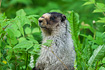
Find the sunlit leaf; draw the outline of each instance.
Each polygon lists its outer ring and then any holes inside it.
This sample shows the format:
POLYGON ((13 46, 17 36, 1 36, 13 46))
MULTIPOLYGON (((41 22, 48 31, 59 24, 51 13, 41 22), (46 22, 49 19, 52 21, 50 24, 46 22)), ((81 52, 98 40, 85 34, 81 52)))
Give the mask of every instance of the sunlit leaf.
POLYGON ((100 23, 105 23, 105 17, 104 18, 100 18, 100 20, 96 21, 100 23))
POLYGON ((15 15, 20 16, 25 16, 26 14, 23 9, 21 9, 15 13, 17 14, 15 15))
POLYGON ((102 66, 98 69, 101 70, 105 70, 105 67, 102 67, 102 66))
POLYGON ((26 38, 24 37, 20 37, 19 39, 19 43, 23 42, 21 41, 26 41, 26 38))
POLYGON ((95 3, 95 0, 90 0, 86 2, 82 5, 86 5, 93 4, 95 3))
POLYGON ((17 23, 16 23, 19 30, 24 37, 24 31, 22 26, 20 22, 20 21, 17 20, 17 23))
POLYGON ((32 33, 31 32, 31 28, 27 27, 25 29, 25 33, 28 34, 32 33))
POLYGON ((96 3, 96 9, 92 12, 94 13, 98 13, 96 12, 100 13, 105 12, 105 4, 101 3, 96 3))
POLYGON ((35 43, 35 44, 39 44, 38 41, 32 38, 28 37, 29 41, 31 41, 35 43))
POLYGON ((89 60, 88 63, 89 66, 91 66, 93 62, 100 60, 104 57, 105 51, 105 45, 101 45, 103 46, 100 46, 96 49, 94 50, 93 54, 89 60))
POLYGON ((105 63, 105 56, 102 61, 102 63, 105 63))
POLYGON ((70 28, 69 28, 71 32, 70 32, 72 36, 75 47, 76 47, 79 41, 78 42, 79 29, 79 15, 76 13, 72 11, 68 11, 68 14, 66 14, 68 20, 70 24, 70 28))
POLYGON ((15 46, 14 45, 14 50, 15 48, 26 49, 27 50, 33 46, 33 42, 31 41, 26 41, 28 40, 24 41, 23 41, 18 44, 15 46))
POLYGON ((39 28, 34 28, 32 31, 32 33, 39 32, 40 32, 39 28))
POLYGON ((50 47, 52 43, 52 40, 47 40, 47 42, 42 44, 45 46, 50 47))
POLYGON ((103 3, 96 3, 98 9, 99 8, 103 10, 104 9, 105 11, 105 4, 103 3))
POLYGON ((95 4, 93 2, 86 2, 82 5, 84 5, 95 4))
POLYGON ((92 12, 95 13, 100 13, 105 12, 104 10, 100 9, 96 9, 92 12))

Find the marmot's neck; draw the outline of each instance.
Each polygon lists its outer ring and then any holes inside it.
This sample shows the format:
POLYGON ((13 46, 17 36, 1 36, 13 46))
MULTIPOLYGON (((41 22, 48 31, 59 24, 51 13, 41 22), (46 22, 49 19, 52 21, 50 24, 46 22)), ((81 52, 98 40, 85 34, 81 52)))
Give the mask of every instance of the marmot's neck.
POLYGON ((43 38, 51 37, 62 36, 66 35, 70 32, 68 30, 64 29, 55 29, 55 30, 43 29, 42 32, 43 38))

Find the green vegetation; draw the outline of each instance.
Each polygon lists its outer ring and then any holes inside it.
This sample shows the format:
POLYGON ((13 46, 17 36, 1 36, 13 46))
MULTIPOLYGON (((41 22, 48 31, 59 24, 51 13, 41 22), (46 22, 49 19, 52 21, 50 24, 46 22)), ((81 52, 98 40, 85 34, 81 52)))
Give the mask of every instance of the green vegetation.
MULTIPOLYGON (((105 70, 105 1, 99 0, 101 1, 89 0, 82 1, 76 0, 59 0, 55 2, 55 0, 52 1, 48 0, 23 0, 0 0, 0 70, 31 70, 35 63, 40 51, 42 35, 41 37, 41 31, 38 25, 38 18, 44 13, 49 12, 53 12, 53 11, 62 13, 66 15, 68 20, 70 23, 72 37, 74 42, 75 50, 77 55, 75 63, 75 70, 105 70)), ((48 41, 48 42, 43 45, 50 47, 50 43, 53 41, 48 41)))

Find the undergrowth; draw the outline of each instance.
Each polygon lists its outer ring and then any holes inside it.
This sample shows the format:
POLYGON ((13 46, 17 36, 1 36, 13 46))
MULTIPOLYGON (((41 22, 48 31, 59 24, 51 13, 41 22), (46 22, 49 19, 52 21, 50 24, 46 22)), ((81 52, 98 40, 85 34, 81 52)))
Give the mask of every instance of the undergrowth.
MULTIPOLYGON (((16 17, 14 18, 8 19, 5 13, 0 14, 0 70, 31 70, 36 62, 36 60, 39 55, 41 44, 41 31, 38 25, 38 21, 37 19, 41 16, 37 15, 27 15, 22 8, 20 10, 16 12, 16 17)), ((99 13, 103 14, 103 17, 95 17, 100 20, 92 20, 94 21, 90 23, 93 25, 90 25, 82 21, 79 21, 79 16, 82 16, 72 11, 68 11, 63 13, 67 16, 67 18, 70 23, 70 28, 75 48, 76 54, 76 58, 74 68, 75 66, 75 70, 105 70, 105 12, 105 4, 101 3, 98 3, 94 0, 90 0, 92 1, 86 1, 83 6, 87 5, 88 7, 90 4, 94 5, 94 8, 93 13, 99 13)), ((62 11, 57 10, 51 10, 51 12, 54 11, 62 13, 60 12, 62 11)), ((88 18, 87 20, 91 19, 92 18, 88 18)), ((50 45, 47 43, 46 43, 46 44, 50 45)))

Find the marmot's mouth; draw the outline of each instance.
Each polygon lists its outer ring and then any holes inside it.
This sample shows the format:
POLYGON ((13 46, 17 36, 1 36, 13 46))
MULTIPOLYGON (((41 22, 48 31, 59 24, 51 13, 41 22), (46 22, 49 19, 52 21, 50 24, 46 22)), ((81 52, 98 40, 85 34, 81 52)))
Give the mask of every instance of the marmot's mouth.
POLYGON ((42 28, 46 28, 47 27, 39 26, 42 28))
POLYGON ((45 26, 39 25, 41 28, 47 28, 45 26))
POLYGON ((46 27, 41 25, 41 23, 39 23, 39 26, 42 28, 46 28, 46 27))

